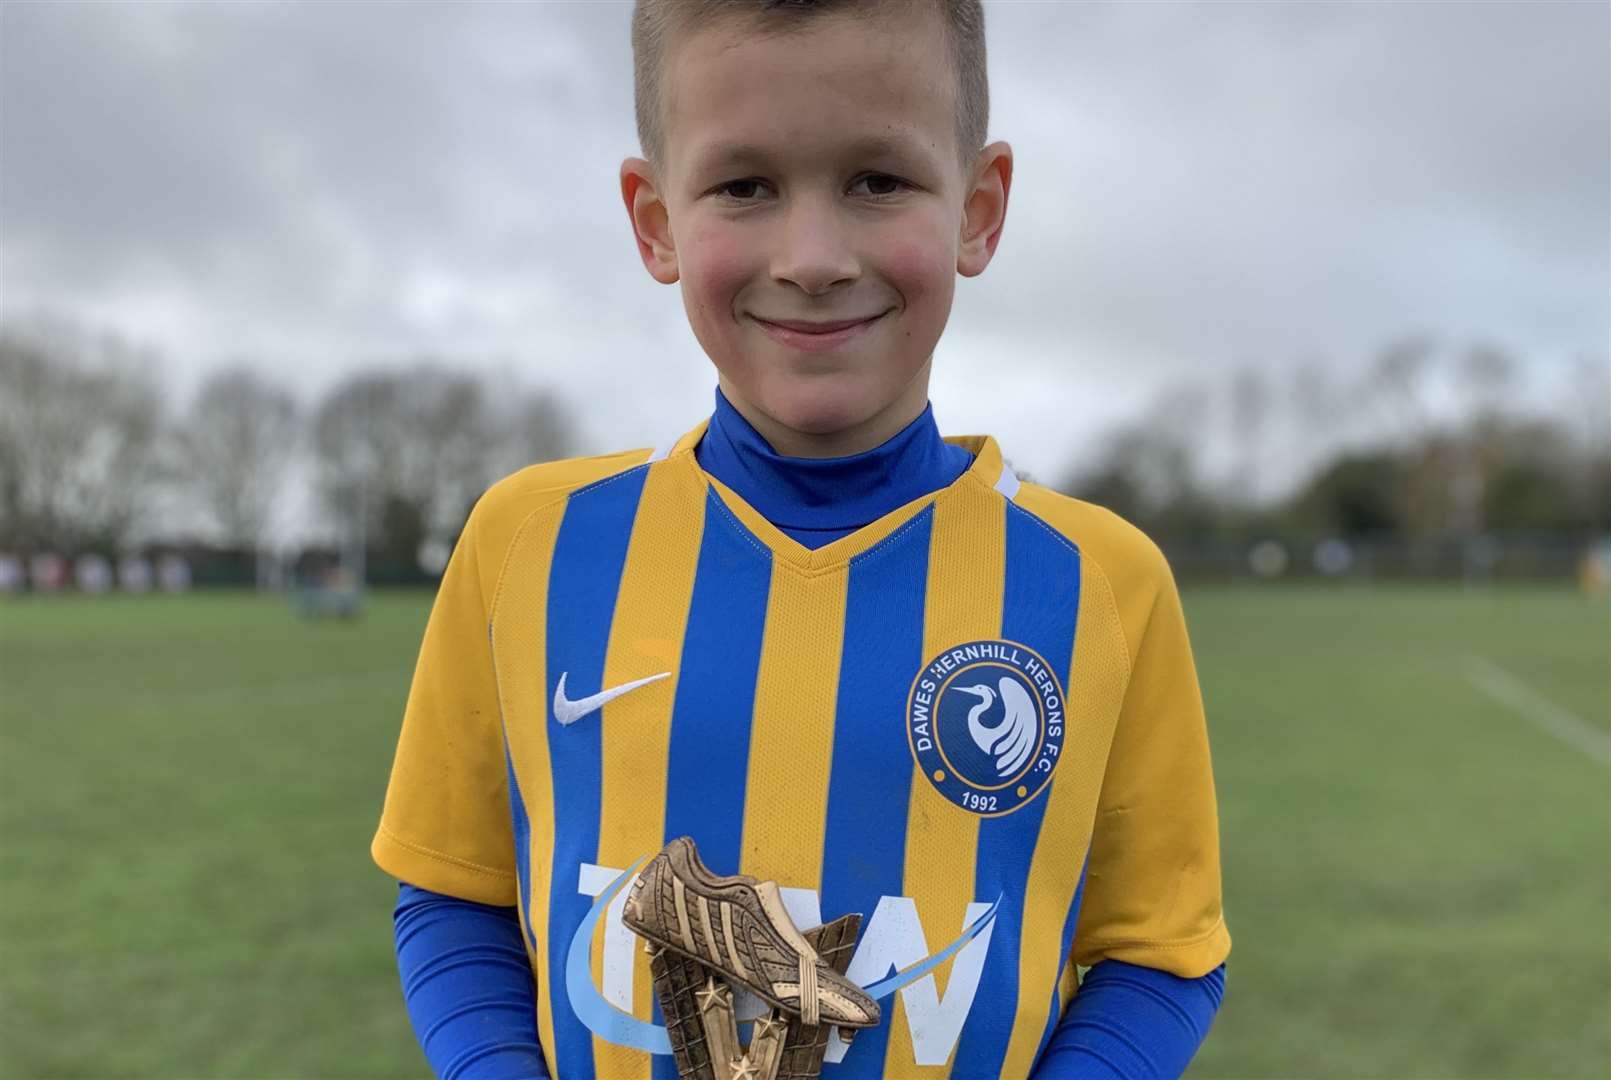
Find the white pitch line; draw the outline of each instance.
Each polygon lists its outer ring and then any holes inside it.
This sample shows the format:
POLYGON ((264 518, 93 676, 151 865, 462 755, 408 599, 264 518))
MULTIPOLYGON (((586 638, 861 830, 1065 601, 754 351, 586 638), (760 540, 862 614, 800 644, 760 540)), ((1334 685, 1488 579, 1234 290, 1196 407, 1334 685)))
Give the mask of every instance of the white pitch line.
POLYGON ((1465 676, 1470 683, 1493 699, 1505 705, 1549 734, 1605 765, 1611 765, 1611 735, 1595 727, 1544 697, 1512 674, 1486 658, 1469 653, 1465 658, 1465 676))

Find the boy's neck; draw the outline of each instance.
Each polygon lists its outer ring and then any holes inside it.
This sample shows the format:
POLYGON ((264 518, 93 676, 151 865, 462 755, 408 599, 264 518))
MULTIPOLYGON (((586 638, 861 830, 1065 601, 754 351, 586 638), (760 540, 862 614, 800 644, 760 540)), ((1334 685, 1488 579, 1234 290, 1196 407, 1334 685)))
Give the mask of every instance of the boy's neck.
POLYGON ((718 377, 719 388, 730 404, 779 455, 798 458, 821 458, 844 457, 862 453, 882 445, 920 417, 928 405, 928 382, 929 366, 925 366, 898 397, 872 416, 853 426, 826 433, 813 433, 792 428, 767 415, 745 399, 723 375, 718 377))

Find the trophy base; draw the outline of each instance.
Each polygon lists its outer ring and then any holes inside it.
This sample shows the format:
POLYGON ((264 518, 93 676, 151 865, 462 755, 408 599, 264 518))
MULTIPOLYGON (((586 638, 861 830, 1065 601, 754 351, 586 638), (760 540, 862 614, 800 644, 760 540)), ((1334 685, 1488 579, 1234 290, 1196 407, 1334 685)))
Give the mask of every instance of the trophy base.
MULTIPOLYGON (((749 1046, 740 1044, 731 988, 706 966, 682 954, 647 944, 658 1002, 670 1037, 680 1080, 815 1080, 820 1075, 830 1030, 828 1023, 809 1026, 773 1007, 755 1022, 749 1046)), ((801 932, 824 963, 841 975, 847 970, 860 928, 860 914, 849 914, 822 926, 801 932)), ((841 1028, 841 1040, 849 1042, 854 1030, 841 1028)))

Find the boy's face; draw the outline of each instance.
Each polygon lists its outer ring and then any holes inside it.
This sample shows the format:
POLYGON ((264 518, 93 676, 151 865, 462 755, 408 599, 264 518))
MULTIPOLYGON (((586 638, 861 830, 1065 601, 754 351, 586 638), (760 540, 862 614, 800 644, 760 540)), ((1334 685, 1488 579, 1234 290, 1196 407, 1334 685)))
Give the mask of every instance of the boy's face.
POLYGON ((987 265, 1000 233, 1011 175, 1010 149, 1003 142, 987 147, 966 177, 959 163, 955 132, 955 81, 938 4, 896 4, 895 13, 869 21, 827 15, 795 34, 761 36, 739 20, 723 22, 675 42, 666 65, 663 172, 657 178, 639 158, 622 164, 622 189, 646 266, 660 282, 680 282, 693 333, 719 370, 724 391, 776 448, 785 453, 850 453, 879 444, 920 413, 926 401, 929 363, 951 308, 956 273, 977 274, 987 265), (855 324, 838 332, 798 332, 783 324, 855 324))

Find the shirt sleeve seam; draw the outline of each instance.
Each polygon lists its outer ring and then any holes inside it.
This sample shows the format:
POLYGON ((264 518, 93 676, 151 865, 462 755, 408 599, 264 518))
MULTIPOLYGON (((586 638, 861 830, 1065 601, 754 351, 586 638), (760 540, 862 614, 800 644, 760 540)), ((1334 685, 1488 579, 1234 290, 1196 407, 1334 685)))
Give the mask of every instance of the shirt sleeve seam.
MULTIPOLYGON (((1120 646, 1123 665, 1123 681, 1127 691, 1133 673, 1135 661, 1124 625, 1118 609, 1116 594, 1110 577, 1101 563, 1083 546, 1076 543, 1060 529, 1052 525, 1038 513, 1007 499, 1007 507, 1021 512, 1060 542, 1074 551, 1082 566, 1089 566, 1101 580, 1103 596, 1107 613, 1111 619, 1120 646)), ((999 494, 981 478, 971 472, 964 475, 971 476, 980 487, 994 494, 999 494)))
POLYGON ((1091 566, 1101 578, 1105 603, 1108 615, 1115 629, 1115 634, 1119 642, 1124 666, 1124 683, 1127 693, 1134 671, 1135 659, 1132 654, 1128 637, 1118 609, 1117 600, 1111 579, 1099 561, 1082 550, 1082 558, 1089 558, 1091 566))
POLYGON ((562 505, 572 492, 568 490, 533 508, 521 518, 520 522, 512 532, 499 555, 498 570, 490 600, 482 591, 483 610, 489 626, 496 618, 508 569, 521 538, 534 519, 539 515, 557 505, 562 505))
POLYGON ((514 873, 486 866, 404 839, 382 823, 379 827, 381 833, 392 842, 412 852, 462 869, 503 880, 512 880, 516 877, 514 873))
POLYGON ((639 464, 606 476, 599 480, 567 488, 552 498, 534 507, 522 517, 505 544, 502 551, 492 597, 489 602, 483 591, 482 597, 484 610, 489 627, 496 620, 509 567, 523 535, 541 513, 552 510, 556 506, 563 506, 570 497, 586 488, 597 487, 623 478, 634 470, 649 467, 645 464, 639 464))

